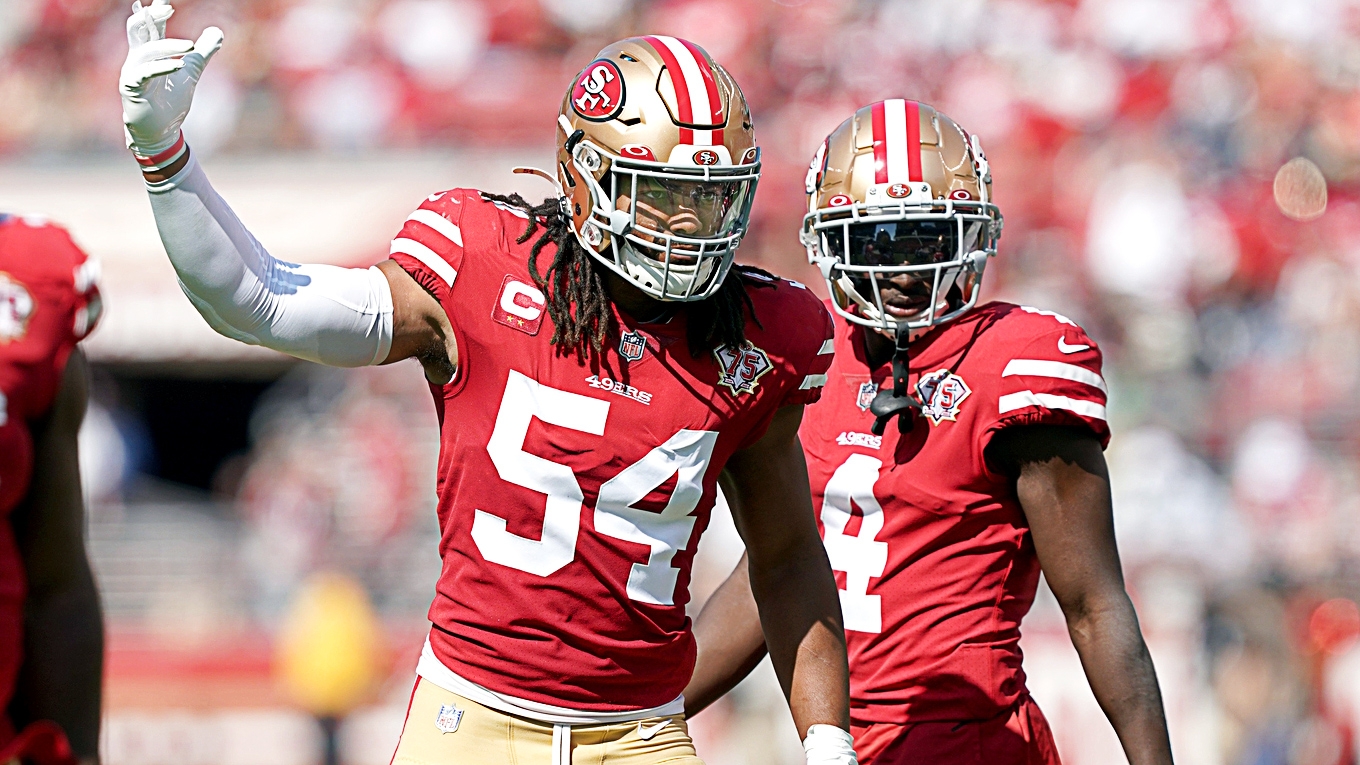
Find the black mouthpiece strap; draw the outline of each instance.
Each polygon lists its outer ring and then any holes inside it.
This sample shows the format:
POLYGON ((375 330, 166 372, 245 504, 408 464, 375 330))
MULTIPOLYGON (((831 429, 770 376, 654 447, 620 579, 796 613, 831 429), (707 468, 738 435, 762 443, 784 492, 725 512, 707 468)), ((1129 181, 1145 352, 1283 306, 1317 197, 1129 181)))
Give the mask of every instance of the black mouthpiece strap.
POLYGON ((871 430, 874 435, 883 435, 888 421, 894 417, 899 417, 899 430, 905 434, 912 429, 914 422, 914 410, 922 409, 922 404, 911 394, 908 382, 909 365, 910 330, 905 323, 899 325, 896 331, 894 352, 891 363, 892 367, 893 384, 891 390, 880 390, 870 405, 870 411, 876 418, 871 430))

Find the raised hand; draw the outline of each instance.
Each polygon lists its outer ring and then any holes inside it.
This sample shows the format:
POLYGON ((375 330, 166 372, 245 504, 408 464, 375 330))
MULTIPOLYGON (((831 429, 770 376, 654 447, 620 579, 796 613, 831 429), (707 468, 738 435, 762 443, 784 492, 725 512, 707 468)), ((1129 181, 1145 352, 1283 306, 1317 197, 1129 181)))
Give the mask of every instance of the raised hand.
POLYGON ((168 0, 153 0, 145 7, 137 0, 127 23, 129 52, 121 71, 119 87, 123 106, 123 117, 128 147, 142 159, 159 159, 180 144, 180 128, 191 106, 194 90, 207 63, 223 44, 223 32, 217 27, 206 28, 196 42, 166 37, 166 24, 174 11, 168 0))

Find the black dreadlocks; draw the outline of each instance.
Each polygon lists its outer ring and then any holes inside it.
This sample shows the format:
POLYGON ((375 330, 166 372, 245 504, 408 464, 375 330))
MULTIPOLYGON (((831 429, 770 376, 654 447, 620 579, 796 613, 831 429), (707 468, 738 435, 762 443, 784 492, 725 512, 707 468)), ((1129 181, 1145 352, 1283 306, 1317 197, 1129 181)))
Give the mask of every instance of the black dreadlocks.
MULTIPOLYGON (((551 340, 561 353, 574 353, 582 359, 591 351, 600 354, 616 327, 600 264, 581 247, 558 198, 551 196, 538 205, 531 205, 518 194, 498 195, 483 193, 484 199, 525 210, 530 221, 516 243, 525 243, 542 226, 543 232, 533 243, 528 261, 530 274, 547 297, 547 311, 555 326, 551 340), (549 243, 555 244, 554 256, 545 273, 539 274, 538 256, 549 243)), ((687 304, 688 348, 696 359, 722 346, 741 347, 745 342, 745 325, 747 314, 761 327, 746 289, 746 274, 755 273, 773 279, 758 269, 734 266, 733 271, 714 295, 702 301, 687 304)), ((752 284, 761 285, 759 279, 751 279, 752 284)))

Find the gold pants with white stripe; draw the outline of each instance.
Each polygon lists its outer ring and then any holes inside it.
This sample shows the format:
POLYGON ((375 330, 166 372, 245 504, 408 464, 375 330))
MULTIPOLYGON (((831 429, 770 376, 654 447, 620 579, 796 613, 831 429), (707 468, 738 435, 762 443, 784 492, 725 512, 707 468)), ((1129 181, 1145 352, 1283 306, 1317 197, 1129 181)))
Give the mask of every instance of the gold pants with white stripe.
POLYGON ((624 723, 565 726, 537 722, 490 709, 418 678, 392 765, 661 765, 704 765, 696 753, 683 716, 657 717, 624 723))

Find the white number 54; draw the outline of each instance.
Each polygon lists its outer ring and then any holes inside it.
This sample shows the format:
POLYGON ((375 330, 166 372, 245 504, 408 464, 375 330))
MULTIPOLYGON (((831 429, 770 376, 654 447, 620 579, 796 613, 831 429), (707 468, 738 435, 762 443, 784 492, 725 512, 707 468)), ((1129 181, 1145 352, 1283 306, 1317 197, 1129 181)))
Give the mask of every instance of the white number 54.
MULTIPOLYGON (((547 496, 541 538, 534 540, 508 532, 506 519, 482 509, 476 509, 471 535, 482 556, 488 561, 544 577, 552 574, 574 561, 584 497, 580 484, 570 467, 524 451, 524 442, 532 419, 598 436, 603 434, 611 402, 553 388, 511 370, 487 450, 501 479, 547 496)), ((683 429, 601 486, 593 521, 598 533, 650 547, 647 563, 633 563, 626 588, 631 600, 661 605, 673 605, 679 570, 670 564, 689 539, 696 521, 691 515, 702 497, 704 480, 718 433, 683 429), (634 506, 673 476, 677 476, 677 485, 661 514, 640 509, 634 506)))

